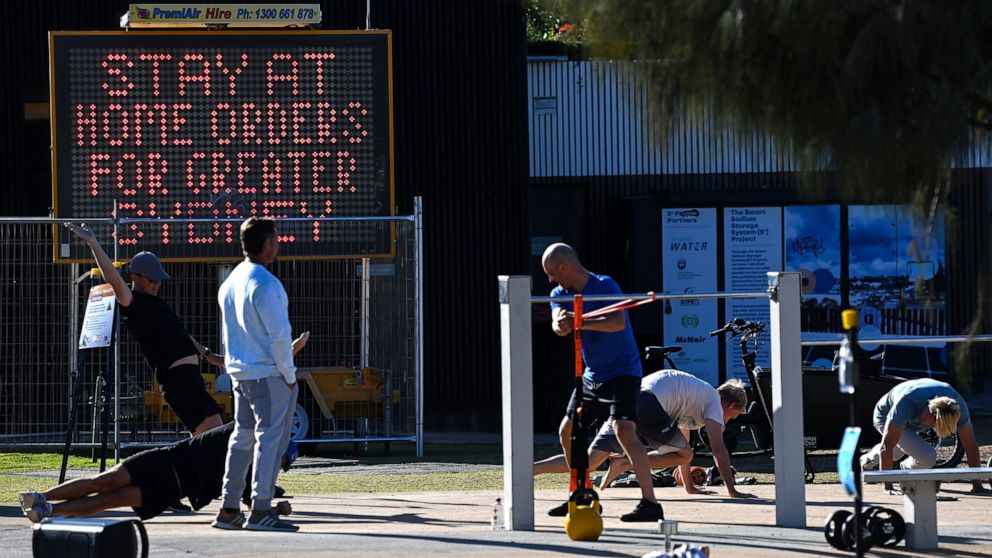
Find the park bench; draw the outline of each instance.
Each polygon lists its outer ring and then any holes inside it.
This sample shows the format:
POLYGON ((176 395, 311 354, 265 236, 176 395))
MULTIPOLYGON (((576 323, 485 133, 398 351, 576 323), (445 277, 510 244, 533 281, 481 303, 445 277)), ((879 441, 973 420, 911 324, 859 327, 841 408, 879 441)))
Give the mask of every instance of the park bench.
POLYGON ((956 482, 992 479, 992 468, 988 467, 973 468, 864 471, 863 476, 864 483, 898 483, 904 495, 904 504, 903 515, 906 522, 906 533, 905 538, 907 548, 932 550, 938 548, 938 530, 936 510, 936 494, 938 482, 956 482))

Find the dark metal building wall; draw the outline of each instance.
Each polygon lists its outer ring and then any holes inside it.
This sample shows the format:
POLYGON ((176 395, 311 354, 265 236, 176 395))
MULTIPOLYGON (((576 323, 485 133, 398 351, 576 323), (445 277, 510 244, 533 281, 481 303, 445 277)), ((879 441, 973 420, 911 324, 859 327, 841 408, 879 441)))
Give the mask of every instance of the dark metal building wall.
MULTIPOLYGON (((395 162, 396 201, 399 213, 411 213, 413 196, 423 196, 425 209, 424 311, 425 327, 425 399, 427 427, 445 426, 455 416, 470 417, 454 427, 498 427, 500 391, 499 334, 496 275, 527 273, 529 202, 527 155, 525 36, 521 3, 517 0, 448 0, 372 1, 371 27, 393 30, 395 162)), ((4 78, 0 90, 0 180, 0 215, 46 215, 50 204, 49 132, 48 121, 24 121, 24 102, 48 102, 47 30, 115 30, 128 2, 50 0, 7 5, 0 63, 4 78)), ((365 0, 321 1, 325 29, 360 29, 365 27, 365 0)))

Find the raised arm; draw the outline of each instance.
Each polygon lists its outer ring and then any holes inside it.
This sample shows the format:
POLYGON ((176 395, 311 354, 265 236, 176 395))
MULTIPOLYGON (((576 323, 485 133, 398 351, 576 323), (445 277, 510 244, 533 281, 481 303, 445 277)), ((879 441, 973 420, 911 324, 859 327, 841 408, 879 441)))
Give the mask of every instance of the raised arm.
POLYGON ((120 305, 125 307, 130 305, 133 299, 133 294, 121 275, 117 271, 109 257, 96 239, 94 232, 85 225, 76 225, 71 222, 64 225, 89 247, 105 280, 112 286, 116 298, 120 305))

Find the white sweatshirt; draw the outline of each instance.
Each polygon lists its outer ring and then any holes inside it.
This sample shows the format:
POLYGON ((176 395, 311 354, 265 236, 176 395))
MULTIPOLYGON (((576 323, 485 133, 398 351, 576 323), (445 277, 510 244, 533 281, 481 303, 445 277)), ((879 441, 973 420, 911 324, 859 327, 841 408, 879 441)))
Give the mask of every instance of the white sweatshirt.
POLYGON ((296 368, 293 362, 291 328, 288 317, 288 297, 280 281, 262 265, 245 260, 236 267, 220 287, 218 297, 223 319, 223 336, 226 372, 236 381, 255 380, 281 375, 289 384, 296 382, 296 368))

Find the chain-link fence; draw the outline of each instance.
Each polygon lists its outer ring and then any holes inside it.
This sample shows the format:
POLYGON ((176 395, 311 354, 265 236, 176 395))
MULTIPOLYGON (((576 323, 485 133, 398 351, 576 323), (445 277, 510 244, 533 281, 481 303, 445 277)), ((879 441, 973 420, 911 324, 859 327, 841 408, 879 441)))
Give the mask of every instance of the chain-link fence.
MULTIPOLYGON (((332 254, 293 252, 294 259, 277 261, 271 269, 288 291, 294 336, 310 330, 309 344, 295 357, 300 390, 293 430, 294 439, 305 443, 328 442, 413 441, 422 452, 419 223, 417 216, 309 220, 305 228, 333 231, 337 239, 332 254)), ((76 349, 90 289, 102 281, 85 246, 60 226, 63 220, 32 218, 0 218, 0 405, 0 446, 11 448, 59 448, 70 434, 75 446, 123 448, 166 444, 189 435, 163 398, 151 370, 130 333, 123 328, 110 348, 76 349), (89 263, 52 263, 56 256, 89 263)), ((192 338, 220 353, 221 322, 216 292, 226 273, 236 265, 240 244, 235 236, 229 262, 165 262, 171 278, 163 282, 159 296, 173 308, 192 338)), ((101 243, 114 258, 114 240, 134 238, 132 232, 163 225, 147 220, 89 220, 101 243), (114 229, 132 233, 114 235, 114 229)), ((222 371, 203 362, 200 368, 209 392, 222 407, 225 421, 232 419, 231 381, 222 371)), ((167 224, 174 230, 226 230, 232 221, 175 220, 167 224)), ((171 247, 172 258, 201 258, 199 245, 191 242, 187 251, 171 247)), ((115 254, 124 262, 144 247, 122 242, 115 254)), ((305 226, 292 220, 278 220, 279 234, 305 226)))

